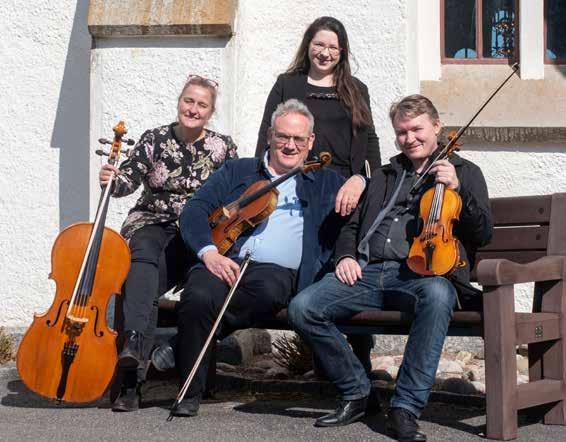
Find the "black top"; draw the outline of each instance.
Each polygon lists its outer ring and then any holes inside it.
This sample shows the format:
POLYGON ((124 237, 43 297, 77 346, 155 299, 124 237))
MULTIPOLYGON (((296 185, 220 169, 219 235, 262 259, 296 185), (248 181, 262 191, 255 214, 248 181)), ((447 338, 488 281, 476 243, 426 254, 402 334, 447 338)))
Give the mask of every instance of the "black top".
POLYGON ((369 262, 389 260, 403 260, 407 258, 413 238, 418 234, 419 204, 420 199, 425 190, 424 185, 420 187, 418 192, 411 194, 411 188, 418 178, 418 175, 412 170, 408 170, 395 203, 391 210, 387 214, 371 237, 369 243, 369 262))
MULTIPOLYGON (((346 111, 338 98, 322 96, 327 93, 335 93, 334 88, 319 87, 308 84, 306 74, 280 74, 267 99, 259 132, 255 155, 261 158, 267 147, 267 131, 270 126, 271 115, 279 104, 291 98, 296 98, 308 105, 315 118, 315 132, 318 139, 312 151, 330 150, 333 155, 332 168, 347 178, 353 174, 365 174, 365 167, 364 163, 367 159, 371 171, 380 166, 379 140, 372 125, 359 128, 354 137, 352 129, 350 115, 347 123, 345 117, 346 111), (317 98, 308 96, 318 91, 317 98), (339 120, 340 127, 333 126, 339 120), (334 139, 339 131, 338 138, 334 139)), ((367 87, 360 81, 354 78, 356 84, 360 90, 364 99, 369 106, 369 97, 367 87)))
POLYGON ((313 85, 307 83, 305 103, 315 118, 315 124, 314 128, 315 136, 315 140, 313 148, 311 152, 311 156, 317 156, 321 151, 326 151, 332 153, 332 161, 330 167, 343 176, 348 177, 351 175, 350 166, 350 156, 352 133, 352 126, 351 117, 338 98, 335 87, 325 87, 313 85))

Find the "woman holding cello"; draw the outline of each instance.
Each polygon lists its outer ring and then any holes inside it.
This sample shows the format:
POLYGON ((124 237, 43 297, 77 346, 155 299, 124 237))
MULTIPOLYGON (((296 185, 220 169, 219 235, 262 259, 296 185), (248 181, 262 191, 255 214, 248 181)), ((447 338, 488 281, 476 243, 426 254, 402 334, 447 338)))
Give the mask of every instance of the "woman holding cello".
POLYGON ((112 195, 118 198, 130 194, 143 184, 143 192, 129 213, 120 232, 128 241, 132 257, 130 270, 123 288, 123 347, 118 359, 118 366, 123 372, 123 380, 120 394, 113 404, 113 411, 132 411, 139 407, 141 385, 145 376, 145 362, 151 349, 157 317, 157 298, 183 279, 192 258, 187 253, 179 233, 178 218, 185 204, 210 175, 228 159, 237 157, 236 146, 231 138, 205 128, 215 110, 218 85, 215 81, 196 75, 189 75, 177 101, 177 121, 145 132, 141 137, 126 161, 119 168, 109 165, 102 166, 99 176, 101 186, 107 184, 112 173, 117 174, 112 195))

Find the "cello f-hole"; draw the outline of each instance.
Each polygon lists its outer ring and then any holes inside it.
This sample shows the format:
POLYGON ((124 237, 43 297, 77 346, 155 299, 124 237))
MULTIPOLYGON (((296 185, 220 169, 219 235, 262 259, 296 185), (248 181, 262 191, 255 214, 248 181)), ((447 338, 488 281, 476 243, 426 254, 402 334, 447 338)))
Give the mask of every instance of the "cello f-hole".
POLYGON ((64 300, 60 305, 58 309, 56 317, 54 322, 51 321, 51 319, 46 320, 46 325, 51 328, 55 326, 59 320, 60 316, 61 316, 61 312, 64 306, 69 304, 69 302, 68 300, 64 300))
POLYGON ((95 319, 93 329, 93 331, 96 337, 101 337, 105 334, 102 330, 98 330, 98 328, 99 310, 97 306, 91 306, 90 310, 95 312, 95 319))

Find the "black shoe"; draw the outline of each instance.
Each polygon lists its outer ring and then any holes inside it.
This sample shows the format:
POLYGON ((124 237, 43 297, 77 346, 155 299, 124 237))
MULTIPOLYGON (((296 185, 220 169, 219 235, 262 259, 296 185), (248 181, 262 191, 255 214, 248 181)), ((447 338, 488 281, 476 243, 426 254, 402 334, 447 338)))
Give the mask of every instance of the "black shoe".
POLYGON ((183 417, 192 417, 197 415, 199 409, 201 398, 200 394, 197 396, 183 399, 177 406, 177 407, 171 410, 171 414, 174 416, 183 417))
POLYGON ((372 414, 377 414, 382 411, 381 402, 381 398, 379 392, 376 388, 371 388, 370 393, 367 399, 367 405, 366 409, 367 413, 372 414))
POLYGON ((334 412, 321 417, 315 421, 314 427, 328 427, 343 426, 352 423, 361 418, 365 415, 368 397, 366 397, 361 399, 348 401, 342 400, 337 408, 334 412))
POLYGON ((393 438, 402 442, 423 442, 427 440, 426 434, 420 432, 415 415, 409 411, 403 408, 391 408, 388 413, 387 430, 393 438))
POLYGON ((140 385, 133 388, 122 387, 119 395, 112 405, 112 411, 117 412, 127 412, 134 411, 138 410, 140 406, 141 400, 140 385))
POLYGON ((118 357, 118 366, 121 368, 128 368, 133 369, 138 367, 142 362, 143 358, 142 354, 143 342, 143 336, 140 332, 133 330, 125 331, 123 348, 118 357))
POLYGON ((155 348, 152 352, 150 358, 151 362, 155 369, 161 372, 171 369, 175 367, 175 358, 174 351, 171 345, 167 342, 155 348))

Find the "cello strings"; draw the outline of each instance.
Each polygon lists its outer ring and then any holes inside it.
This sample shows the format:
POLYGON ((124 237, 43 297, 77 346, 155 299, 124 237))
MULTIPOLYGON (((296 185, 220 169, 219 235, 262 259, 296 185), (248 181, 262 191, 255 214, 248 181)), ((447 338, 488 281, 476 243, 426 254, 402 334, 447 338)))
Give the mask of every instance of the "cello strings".
MULTIPOLYGON (((77 301, 77 297, 84 301, 83 295, 78 293, 79 291, 79 286, 81 285, 87 262, 86 258, 90 255, 93 245, 94 239, 94 235, 91 233, 85 254, 85 258, 83 259, 77 280, 69 303, 67 316, 71 315, 78 310, 74 306, 77 301)), ((97 211, 96 217, 93 228, 100 223, 102 215, 102 211, 97 211)), ((109 190, 111 186, 107 185, 102 198, 102 202, 106 201, 109 196, 109 190)), ((112 173, 111 182, 114 178, 114 175, 112 173)), ((82 311, 79 307, 78 312, 82 311)))

